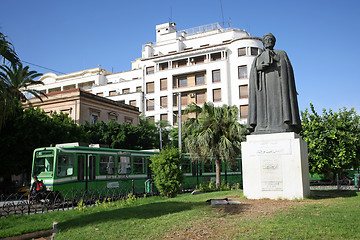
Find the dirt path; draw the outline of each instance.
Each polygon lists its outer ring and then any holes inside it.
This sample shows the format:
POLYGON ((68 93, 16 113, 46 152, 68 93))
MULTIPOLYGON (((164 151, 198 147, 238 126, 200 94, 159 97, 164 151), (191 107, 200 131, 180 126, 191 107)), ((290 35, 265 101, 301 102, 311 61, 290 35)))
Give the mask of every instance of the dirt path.
MULTIPOLYGON (((226 205, 208 206, 213 208, 213 212, 216 217, 206 216, 199 221, 195 221, 190 227, 169 232, 160 239, 189 239, 193 240, 198 239, 229 239, 229 232, 239 232, 237 224, 241 222, 241 218, 252 221, 260 221, 265 217, 270 217, 270 218, 280 211, 285 211, 294 206, 306 204, 314 204, 315 200, 290 201, 292 200, 275 200, 263 199, 259 200, 239 199, 240 196, 227 196, 229 198, 237 200, 242 204, 236 205, 226 205), (234 218, 240 221, 233 221, 234 218)), ((255 229, 248 229, 244 231, 251 231, 255 229)))

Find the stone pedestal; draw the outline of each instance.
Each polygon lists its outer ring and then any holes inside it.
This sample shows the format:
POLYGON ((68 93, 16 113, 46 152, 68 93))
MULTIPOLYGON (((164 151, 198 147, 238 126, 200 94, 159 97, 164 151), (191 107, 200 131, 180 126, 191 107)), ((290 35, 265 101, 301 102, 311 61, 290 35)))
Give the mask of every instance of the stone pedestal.
POLYGON ((310 192, 307 145, 297 133, 289 132, 284 133, 280 133, 256 135, 251 135, 247 136, 247 141, 242 143, 242 162, 243 184, 244 196, 250 199, 260 199, 264 198, 275 199, 302 199, 308 196, 310 192))

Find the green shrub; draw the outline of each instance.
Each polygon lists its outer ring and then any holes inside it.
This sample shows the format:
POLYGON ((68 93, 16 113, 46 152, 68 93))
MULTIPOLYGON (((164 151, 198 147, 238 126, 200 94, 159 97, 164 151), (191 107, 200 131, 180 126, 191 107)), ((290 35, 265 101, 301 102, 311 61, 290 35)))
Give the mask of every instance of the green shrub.
POLYGON ((224 182, 222 182, 220 188, 219 186, 219 191, 227 191, 231 190, 231 188, 228 182, 226 185, 224 182))
POLYGON ((175 197, 181 189, 181 184, 183 180, 183 173, 180 168, 181 164, 181 156, 177 148, 166 148, 161 151, 159 155, 155 155, 151 157, 151 161, 152 161, 151 165, 150 165, 154 175, 154 182, 160 193, 166 197, 175 197))
POLYGON ((77 203, 77 207, 78 211, 85 211, 86 209, 86 204, 84 203, 82 197, 81 200, 77 203))
POLYGON ((216 188, 216 182, 212 181, 211 181, 207 184, 201 184, 196 188, 200 191, 202 192, 206 192, 223 191, 228 191, 232 189, 228 183, 226 184, 223 182, 219 188, 216 188))

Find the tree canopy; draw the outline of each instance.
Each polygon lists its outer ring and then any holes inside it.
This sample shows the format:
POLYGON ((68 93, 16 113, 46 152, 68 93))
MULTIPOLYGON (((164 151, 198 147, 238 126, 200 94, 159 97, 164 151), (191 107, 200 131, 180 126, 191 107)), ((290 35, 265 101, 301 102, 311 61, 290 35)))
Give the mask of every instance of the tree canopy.
POLYGON ((355 168, 359 168, 360 146, 360 118, 356 113, 354 109, 348 110, 345 108, 339 110, 339 112, 334 112, 330 109, 328 112, 325 108, 320 116, 316 111, 311 103, 310 108, 311 113, 307 108, 304 112, 301 112, 303 129, 301 133, 304 140, 308 143, 309 159, 309 167, 310 173, 324 174, 331 180, 344 169, 355 168))

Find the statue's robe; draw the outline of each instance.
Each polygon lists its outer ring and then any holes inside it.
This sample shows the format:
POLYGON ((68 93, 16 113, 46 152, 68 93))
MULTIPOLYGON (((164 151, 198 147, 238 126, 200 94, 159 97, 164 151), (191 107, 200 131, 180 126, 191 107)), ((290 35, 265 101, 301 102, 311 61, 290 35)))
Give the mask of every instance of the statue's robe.
POLYGON ((287 132, 294 132, 299 133, 301 129, 301 123, 299 113, 295 83, 293 70, 291 64, 285 51, 279 50, 271 50, 267 49, 255 58, 251 69, 249 85, 249 98, 248 121, 247 123, 249 131, 255 134, 287 132))

